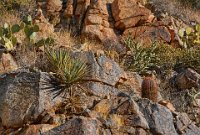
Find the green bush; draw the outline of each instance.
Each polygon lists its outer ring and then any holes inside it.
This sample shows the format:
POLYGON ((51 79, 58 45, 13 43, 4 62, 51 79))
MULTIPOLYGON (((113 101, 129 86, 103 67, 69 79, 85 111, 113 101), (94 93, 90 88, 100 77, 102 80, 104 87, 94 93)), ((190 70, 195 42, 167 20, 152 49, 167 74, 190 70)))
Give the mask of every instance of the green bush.
POLYGON ((191 68, 195 70, 200 73, 200 46, 197 46, 186 49, 175 48, 170 45, 164 44, 157 44, 155 43, 148 47, 145 47, 140 44, 129 37, 124 40, 124 43, 127 47, 131 54, 127 54, 127 59, 125 63, 125 67, 129 70, 141 73, 145 72, 149 70, 153 70, 156 68, 161 68, 164 70, 161 72, 165 72, 168 70, 172 70, 176 68, 178 69, 185 68, 191 68))
POLYGON ((196 48, 185 49, 181 51, 181 55, 177 58, 176 63, 177 68, 181 67, 184 68, 191 68, 195 70, 199 73, 200 73, 200 47, 194 47, 196 48))
POLYGON ((6 51, 10 51, 14 50, 14 47, 17 43, 17 39, 15 35, 13 35, 21 30, 21 28, 18 24, 12 25, 12 26, 6 23, 5 23, 3 27, 0 27, 0 43, 3 44, 6 50, 6 51))
POLYGON ((154 66, 155 62, 156 62, 158 57, 156 57, 155 48, 156 50, 156 44, 152 44, 152 46, 147 48, 147 47, 142 46, 142 44, 138 42, 136 42, 130 37, 127 38, 123 40, 125 41, 123 41, 127 47, 130 52, 129 56, 128 54, 128 59, 125 63, 125 67, 127 67, 127 69, 132 71, 141 73, 146 71, 149 67, 154 66))

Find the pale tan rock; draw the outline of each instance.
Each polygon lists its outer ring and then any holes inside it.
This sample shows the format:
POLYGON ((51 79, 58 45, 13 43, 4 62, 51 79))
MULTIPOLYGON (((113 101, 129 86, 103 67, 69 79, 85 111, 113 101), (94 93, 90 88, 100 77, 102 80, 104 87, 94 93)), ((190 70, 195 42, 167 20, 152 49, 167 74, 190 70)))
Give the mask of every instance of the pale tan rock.
POLYGON ((55 12, 59 12, 62 8, 62 1, 60 0, 47 0, 46 4, 47 12, 51 12, 51 13, 55 12))
POLYGON ((11 54, 7 53, 8 54, 3 53, 0 59, 0 73, 5 73, 11 71, 16 70, 18 67, 17 63, 11 54))

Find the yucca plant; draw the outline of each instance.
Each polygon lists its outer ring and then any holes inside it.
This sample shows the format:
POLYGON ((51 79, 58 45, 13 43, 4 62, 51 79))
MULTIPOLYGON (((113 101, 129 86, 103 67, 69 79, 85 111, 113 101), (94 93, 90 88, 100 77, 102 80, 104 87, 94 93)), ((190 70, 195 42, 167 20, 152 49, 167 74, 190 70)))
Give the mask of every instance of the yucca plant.
POLYGON ((58 79, 53 79, 53 81, 51 81, 57 85, 56 88, 51 90, 55 95, 55 97, 63 93, 66 94, 66 92, 72 93, 72 88, 77 84, 79 84, 89 71, 87 66, 85 62, 84 62, 79 59, 72 58, 69 53, 66 50, 62 49, 54 49, 47 47, 46 46, 45 51, 46 55, 49 61, 52 66, 53 71, 55 72, 58 79))

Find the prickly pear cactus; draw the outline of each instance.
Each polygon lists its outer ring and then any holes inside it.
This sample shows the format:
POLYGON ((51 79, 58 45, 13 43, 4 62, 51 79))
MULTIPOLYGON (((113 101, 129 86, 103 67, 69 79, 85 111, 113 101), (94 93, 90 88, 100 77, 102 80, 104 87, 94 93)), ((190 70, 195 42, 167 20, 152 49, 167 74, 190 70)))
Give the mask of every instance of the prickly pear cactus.
POLYGON ((158 86, 155 80, 151 77, 145 77, 142 83, 142 98, 147 98, 155 102, 157 102, 158 94, 158 86))

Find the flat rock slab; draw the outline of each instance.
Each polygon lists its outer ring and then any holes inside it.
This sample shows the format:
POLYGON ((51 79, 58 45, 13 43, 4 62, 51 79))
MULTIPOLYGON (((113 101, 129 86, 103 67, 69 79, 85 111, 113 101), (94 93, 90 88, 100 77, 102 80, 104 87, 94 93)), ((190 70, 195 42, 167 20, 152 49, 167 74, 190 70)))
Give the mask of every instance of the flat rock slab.
POLYGON ((156 103, 153 103, 147 99, 142 99, 137 102, 139 106, 140 110, 143 114, 146 120, 147 121, 150 128, 150 132, 154 134, 165 135, 178 135, 174 126, 173 120, 173 116, 171 112, 167 108, 156 103))
POLYGON ((10 127, 14 128, 16 127, 20 127, 24 124, 31 123, 37 120, 38 116, 48 110, 53 110, 58 105, 62 102, 62 99, 58 97, 54 99, 51 97, 54 97, 44 90, 43 91, 42 87, 46 87, 47 84, 43 84, 42 82, 42 78, 47 78, 50 76, 46 73, 39 72, 19 71, 15 71, 17 72, 7 73, 0 76, 0 117, 2 121, 2 125, 6 127, 10 127))

